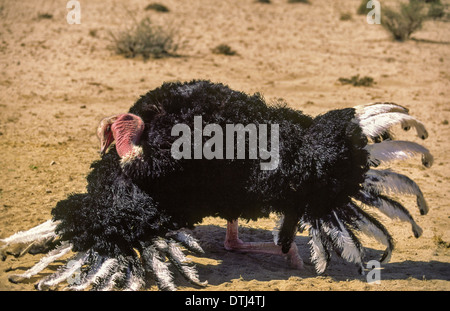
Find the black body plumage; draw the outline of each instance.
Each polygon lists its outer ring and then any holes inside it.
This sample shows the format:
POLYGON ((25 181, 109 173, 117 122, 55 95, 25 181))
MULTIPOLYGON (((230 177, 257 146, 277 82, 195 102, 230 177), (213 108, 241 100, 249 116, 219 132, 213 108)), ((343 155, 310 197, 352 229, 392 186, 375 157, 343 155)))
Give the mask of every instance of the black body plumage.
MULTIPOLYGON (((405 208, 385 194, 396 193, 416 195, 421 214, 426 214, 428 208, 419 187, 408 177, 388 171, 371 170, 372 165, 421 153, 428 167, 432 164, 432 156, 424 147, 408 142, 383 144, 383 137, 393 138, 388 129, 394 124, 399 123, 405 128, 416 127, 419 137, 424 138, 428 135, 423 125, 409 115, 407 109, 392 103, 380 103, 331 111, 314 118, 281 104, 268 105, 260 94, 249 95, 209 81, 193 81, 185 83, 166 83, 140 97, 129 111, 143 119, 145 126, 139 144, 143 156, 123 162, 114 148, 92 165, 86 193, 74 194, 59 202, 52 211, 56 232, 61 241, 70 243, 75 251, 91 254, 91 267, 102 267, 118 278, 122 277, 131 288, 140 288, 143 282, 132 281, 136 275, 143 277, 145 271, 153 273, 161 289, 174 289, 164 256, 168 258, 193 284, 201 284, 194 270, 186 266, 184 257, 176 248, 174 238, 178 237, 193 249, 200 249, 190 236, 173 235, 173 231, 186 227, 191 228, 207 216, 218 216, 230 221, 240 218, 255 220, 273 213, 283 216, 276 241, 284 253, 288 252, 297 230, 309 229, 311 258, 318 273, 325 271, 333 252, 362 268, 363 248, 356 235, 357 230, 373 237, 386 246, 382 261, 389 259, 394 246, 388 231, 375 217, 362 209, 366 205, 373 206, 390 217, 410 222, 415 236, 419 237, 422 231, 405 208), (260 170, 261 159, 175 159, 171 153, 171 146, 178 137, 170 135, 175 124, 185 124, 193 129, 195 116, 201 116, 203 124, 216 124, 224 128, 229 124, 279 125, 279 162, 274 170, 260 170)), ((52 228, 44 224, 39 228, 41 236, 52 228)), ((10 240, 31 240, 31 233, 10 240)), ((114 281, 102 279, 102 285, 114 284, 114 281)), ((249 148, 249 139, 247 135, 245 150, 249 148)), ((202 136, 203 144, 210 138, 202 136)))
POLYGON ((351 122, 356 112, 351 108, 330 112, 315 119, 282 105, 269 106, 259 94, 250 96, 233 90, 221 84, 214 84, 207 81, 193 81, 189 83, 167 83, 141 97, 129 112, 139 116, 146 122, 140 145, 143 149, 144 159, 125 164, 122 171, 115 150, 111 150, 104 158, 93 165, 93 170, 88 179, 88 193, 71 197, 57 205, 53 212, 55 219, 63 221, 60 226, 79 249, 95 246, 101 249, 109 249, 98 244, 113 240, 126 246, 145 238, 161 234, 161 224, 168 230, 193 226, 207 216, 217 216, 230 220, 239 218, 256 219, 267 216, 271 212, 277 212, 287 216, 281 227, 279 241, 287 252, 301 218, 312 219, 319 218, 348 203, 351 196, 359 191, 367 166, 367 152, 363 149, 367 142, 357 124, 351 122), (203 124, 217 124, 225 128, 225 124, 280 124, 280 163, 276 170, 263 171, 258 167, 261 160, 221 159, 203 160, 186 159, 176 160, 171 156, 170 147, 177 137, 171 135, 171 129, 176 124, 183 123, 193 128, 194 116, 202 116, 203 124), (73 218, 73 230, 69 230, 73 218))
POLYGON ((67 199, 58 202, 52 213, 55 220, 62 220, 56 230, 61 233, 62 240, 69 240, 73 245, 75 251, 85 251, 93 247, 98 253, 112 256, 122 253, 128 254, 132 253, 132 249, 138 247, 140 242, 150 240, 156 236, 165 234, 170 226, 168 216, 158 208, 157 202, 140 188, 128 177, 121 171, 119 163, 120 159, 115 150, 104 156, 102 160, 94 162, 91 167, 92 171, 87 178, 88 183, 87 193, 70 195, 67 199))

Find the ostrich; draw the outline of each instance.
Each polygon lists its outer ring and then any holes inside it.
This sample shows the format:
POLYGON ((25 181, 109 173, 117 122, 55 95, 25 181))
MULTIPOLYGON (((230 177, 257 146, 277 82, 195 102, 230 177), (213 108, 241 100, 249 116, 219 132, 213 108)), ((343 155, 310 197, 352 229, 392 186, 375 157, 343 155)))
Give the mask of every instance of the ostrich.
MULTIPOLYGON (((140 97, 128 112, 104 118, 96 131, 100 141, 102 158, 92 164, 86 193, 73 194, 58 203, 52 211, 52 219, 25 232, 21 232, 2 240, 7 246, 17 243, 26 245, 21 254, 40 248, 48 254, 24 274, 10 276, 10 281, 19 282, 39 273, 50 263, 71 251, 76 253, 58 272, 42 278, 35 286, 39 289, 53 287, 66 280, 78 269, 81 273, 78 279, 67 284, 69 289, 138 289, 147 287, 150 274, 161 290, 175 290, 172 266, 196 286, 206 286, 181 249, 202 253, 200 243, 182 228, 192 228, 208 216, 218 216, 228 221, 224 247, 232 251, 278 254, 286 257, 293 268, 302 269, 303 263, 294 240, 297 231, 309 230, 311 260, 317 273, 322 274, 327 268, 333 253, 356 265, 359 272, 364 273, 364 248, 356 234, 361 232, 374 238, 386 247, 380 261, 388 262, 394 247, 393 238, 383 224, 365 207, 371 207, 388 216, 409 223, 416 238, 420 237, 422 230, 405 207, 387 195, 394 194, 414 195, 421 215, 428 213, 428 206, 418 185, 408 177, 387 169, 379 169, 378 165, 422 155, 422 165, 431 166, 434 158, 425 147, 413 142, 395 140, 390 130, 396 124, 407 130, 414 126, 419 137, 426 140, 428 134, 423 124, 408 114, 408 109, 393 103, 383 102, 330 111, 314 118, 290 108, 285 104, 268 105, 260 94, 248 95, 218 83, 195 81, 166 83, 140 97), (206 147, 215 152, 224 145, 216 133, 230 125, 253 125, 261 130, 265 124, 277 129, 266 142, 257 135, 257 146, 265 145, 265 151, 277 149, 278 161, 272 169, 260 169, 268 157, 249 157, 253 144, 250 131, 235 133, 248 152, 244 158, 228 157, 198 158, 174 157, 174 145, 179 137, 173 127, 180 124, 193 130, 194 141, 177 145, 177 149, 206 147), (238 236, 238 219, 255 220, 268 216, 271 212, 280 215, 280 224, 274 234, 274 242, 243 242, 238 236), (196 121, 201 120, 202 135, 198 135, 196 121), (209 125, 214 125, 215 133, 206 131, 209 125)), ((232 149, 234 155, 239 152, 236 144, 232 149)))

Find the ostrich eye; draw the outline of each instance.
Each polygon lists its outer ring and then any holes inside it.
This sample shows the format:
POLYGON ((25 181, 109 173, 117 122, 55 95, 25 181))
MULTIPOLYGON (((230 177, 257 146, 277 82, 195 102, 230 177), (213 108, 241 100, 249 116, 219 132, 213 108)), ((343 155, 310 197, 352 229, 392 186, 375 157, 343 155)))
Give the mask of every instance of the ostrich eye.
POLYGON ((106 133, 110 132, 111 128, 111 126, 107 126, 106 131, 106 133))

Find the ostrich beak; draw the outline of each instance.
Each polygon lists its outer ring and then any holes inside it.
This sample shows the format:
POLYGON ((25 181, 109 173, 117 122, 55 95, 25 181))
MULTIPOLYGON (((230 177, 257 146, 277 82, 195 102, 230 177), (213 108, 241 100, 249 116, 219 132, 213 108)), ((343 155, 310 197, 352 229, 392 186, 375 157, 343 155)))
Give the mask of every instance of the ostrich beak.
POLYGON ((113 143, 114 139, 112 132, 111 134, 110 132, 107 136, 102 139, 101 140, 101 144, 100 155, 103 156, 106 152, 112 143, 113 143))

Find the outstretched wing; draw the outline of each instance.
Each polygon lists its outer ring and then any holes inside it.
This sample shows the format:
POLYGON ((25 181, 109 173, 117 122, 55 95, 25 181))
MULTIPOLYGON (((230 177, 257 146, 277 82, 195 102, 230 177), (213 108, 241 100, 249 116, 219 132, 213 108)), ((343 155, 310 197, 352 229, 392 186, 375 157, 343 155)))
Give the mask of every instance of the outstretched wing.
POLYGON ((173 267, 192 283, 201 286, 206 285, 200 281, 195 268, 183 253, 181 246, 196 252, 202 251, 198 243, 194 238, 183 232, 171 232, 170 218, 157 208, 157 203, 130 180, 125 177, 120 169, 118 157, 115 152, 110 152, 101 160, 93 163, 93 169, 88 178, 88 192, 84 194, 75 194, 59 202, 52 211, 54 218, 25 232, 21 232, 3 240, 5 252, 8 246, 19 243, 26 246, 20 253, 25 254, 34 247, 44 246, 47 253, 37 264, 21 274, 11 275, 9 279, 13 282, 21 282, 38 274, 56 260, 71 253, 73 256, 65 260, 64 264, 58 271, 40 279, 36 286, 40 290, 54 287, 63 282, 67 282, 67 289, 80 290, 89 288, 97 290, 126 289, 139 289, 148 285, 147 276, 152 274, 159 288, 163 290, 174 290, 173 272, 169 269, 173 267))
MULTIPOLYGON (((355 146, 358 153, 366 154, 364 163, 359 163, 347 173, 357 172, 360 179, 353 190, 349 191, 349 186, 339 187, 339 176, 347 176, 339 173, 329 192, 343 193, 348 196, 348 201, 328 200, 328 208, 305 214, 301 220, 301 228, 309 228, 312 261, 318 273, 323 273, 327 267, 333 250, 340 256, 350 262, 357 264, 361 272, 364 271, 362 265, 364 250, 356 234, 359 231, 371 236, 386 247, 381 259, 384 263, 390 259, 394 246, 393 238, 381 222, 377 220, 375 216, 366 211, 364 207, 372 207, 388 217, 409 223, 416 238, 421 236, 422 230, 408 210, 400 203, 388 196, 393 194, 412 195, 417 198, 417 204, 421 215, 425 215, 429 209, 423 194, 418 185, 408 177, 388 169, 375 169, 381 164, 388 164, 394 160, 404 160, 417 155, 422 155, 422 164, 427 167, 432 166, 433 158, 430 152, 424 147, 416 143, 407 141, 395 141, 390 131, 393 125, 401 125, 404 130, 408 130, 412 127, 416 128, 418 136, 423 139, 427 138, 428 134, 422 123, 408 114, 408 109, 393 103, 375 103, 354 108, 354 117, 351 122, 356 125, 355 131, 364 134, 368 139, 364 145, 355 146)), ((355 159, 348 157, 339 157, 344 163, 351 164, 355 159)), ((349 182, 352 178, 345 178, 344 182, 349 182)), ((341 169, 340 165, 338 168, 334 167, 331 171, 341 169)), ((331 173, 328 169, 325 175, 331 173)), ((336 123, 343 122, 339 119, 336 123)), ((337 198, 338 194, 332 194, 337 198)), ((345 154, 356 154, 349 152, 345 154)))

